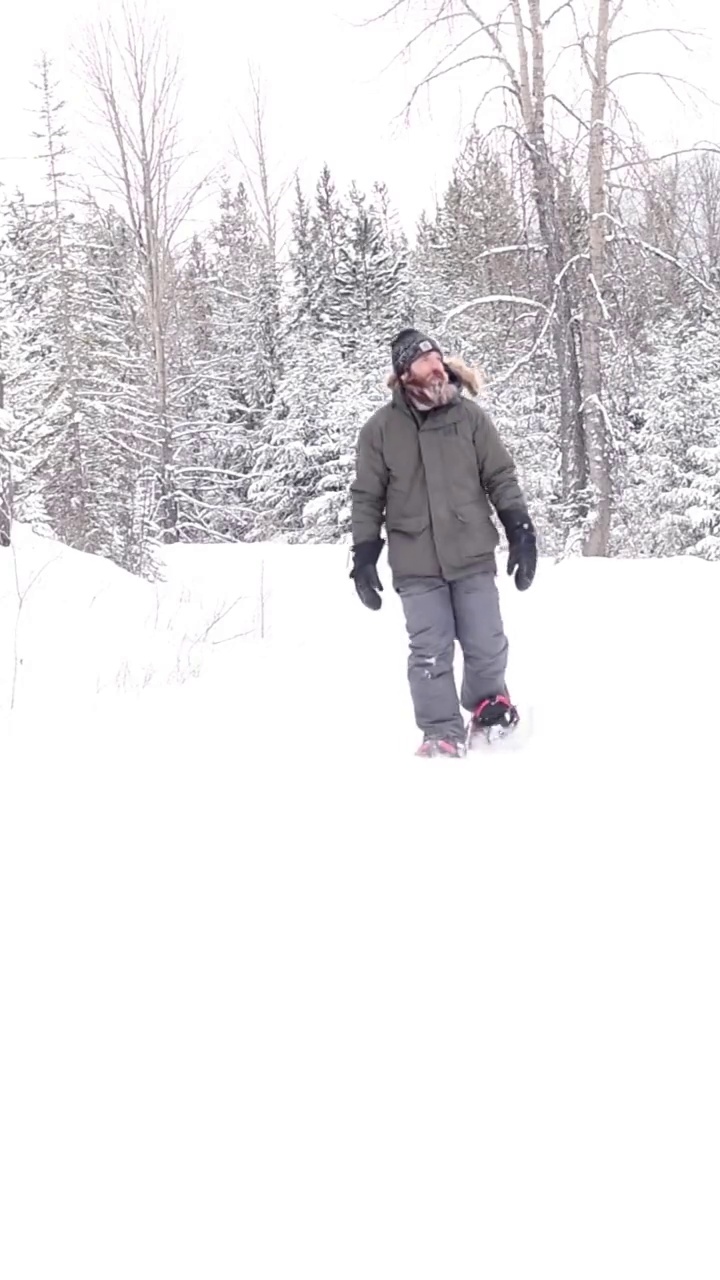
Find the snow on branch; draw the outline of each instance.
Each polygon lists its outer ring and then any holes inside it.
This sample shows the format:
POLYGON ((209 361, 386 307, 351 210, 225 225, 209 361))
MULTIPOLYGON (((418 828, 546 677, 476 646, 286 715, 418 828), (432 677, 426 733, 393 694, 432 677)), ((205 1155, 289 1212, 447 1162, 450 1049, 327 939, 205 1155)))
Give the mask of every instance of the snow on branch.
POLYGON ((451 321, 468 310, 477 306, 492 304, 522 305, 547 312, 548 308, 544 304, 532 299, 522 296, 498 294, 489 294, 460 304, 447 313, 438 328, 438 334, 443 333, 451 321))
POLYGON ((532 252, 546 252, 546 246, 542 244, 537 245, 533 244, 514 244, 516 245, 502 246, 482 251, 473 255, 473 261, 477 262, 486 258, 498 255, 513 253, 532 252))
POLYGON ((594 274, 591 271, 588 278, 594 292, 603 317, 607 323, 610 321, 610 315, 600 290, 594 274))

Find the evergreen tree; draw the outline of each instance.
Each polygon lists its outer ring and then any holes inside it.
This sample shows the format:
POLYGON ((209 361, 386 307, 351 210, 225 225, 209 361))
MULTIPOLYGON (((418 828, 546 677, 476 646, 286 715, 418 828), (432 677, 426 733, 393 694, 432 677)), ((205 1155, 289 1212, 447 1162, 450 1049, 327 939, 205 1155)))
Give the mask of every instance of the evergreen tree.
POLYGON ((86 453, 91 444, 81 409, 82 389, 76 354, 75 327, 82 322, 81 276, 77 222, 64 189, 67 154, 65 131, 48 58, 43 59, 38 70, 39 126, 33 136, 41 142, 46 171, 47 197, 32 209, 19 194, 7 210, 3 265, 10 306, 12 337, 8 350, 9 400, 16 421, 15 448, 22 457, 21 482, 15 495, 21 518, 25 503, 36 508, 41 490, 43 511, 54 533, 79 549, 94 549, 86 453))
POLYGON ((345 353, 353 357, 365 345, 387 344, 395 332, 409 321, 407 306, 408 282, 408 264, 404 246, 389 239, 379 209, 353 183, 349 195, 351 211, 346 242, 340 250, 337 269, 337 309, 334 322, 345 353))
POLYGON ((321 261, 311 206, 305 197, 298 177, 295 184, 295 204, 291 214, 292 239, 289 258, 291 271, 290 308, 291 323, 309 320, 319 325, 321 309, 319 302, 322 278, 321 261))
MULTIPOLYGON (((1 263, 7 291, 12 336, 8 346, 8 406, 12 411, 12 446, 16 513, 79 549, 107 555, 126 567, 139 567, 146 532, 143 523, 130 518, 135 463, 120 445, 112 403, 119 391, 127 399, 126 377, 130 363, 125 359, 119 372, 112 364, 112 351, 118 332, 105 304, 113 288, 108 261, 101 261, 97 219, 79 217, 80 209, 68 194, 66 135, 48 58, 40 62, 39 111, 47 184, 47 199, 31 208, 20 195, 9 204, 1 263)), ((131 294, 125 269, 127 245, 114 258, 114 268, 122 261, 124 307, 131 294)))
POLYGON ((251 427, 272 402, 281 364, 278 301, 276 294, 274 266, 261 236, 244 187, 241 183, 233 193, 226 184, 221 191, 219 218, 213 228, 210 255, 213 284, 213 324, 216 348, 220 358, 220 376, 229 421, 244 420, 251 427))
POLYGON ((337 297, 337 283, 341 257, 346 245, 348 230, 348 211, 339 197, 328 166, 324 165, 316 186, 316 212, 313 225, 317 249, 319 285, 319 292, 317 318, 327 325, 335 309, 337 297))
POLYGON ((82 290, 85 326, 77 346, 77 359, 82 378, 87 417, 99 447, 92 455, 89 466, 97 499, 98 550, 129 570, 149 575, 154 572, 152 512, 154 461, 153 416, 150 410, 152 374, 143 307, 142 264, 130 229, 114 208, 102 209, 88 197, 80 227, 83 275, 82 290))
POLYGON ((362 423, 381 403, 378 365, 347 363, 338 339, 331 335, 318 339, 311 324, 306 323, 296 330, 287 358, 286 370, 268 421, 266 444, 260 452, 248 497, 259 516, 258 537, 282 536, 292 541, 336 541, 349 531, 349 487, 352 479, 356 440, 362 423))
POLYGON ((643 370, 644 386, 638 396, 636 411, 640 422, 625 509, 631 547, 635 554, 664 555, 691 553, 717 559, 720 546, 720 407, 720 312, 716 312, 697 328, 681 316, 666 319, 656 330, 643 370))
POLYGON ((182 537, 191 540, 240 537, 247 523, 243 497, 247 466, 247 414, 240 398, 244 391, 234 380, 241 375, 236 356, 241 359, 242 351, 227 350, 226 299, 218 286, 217 264, 213 262, 203 241, 196 234, 191 241, 186 260, 180 267, 177 289, 178 329, 176 356, 184 419, 178 423, 179 462, 185 506, 182 537))

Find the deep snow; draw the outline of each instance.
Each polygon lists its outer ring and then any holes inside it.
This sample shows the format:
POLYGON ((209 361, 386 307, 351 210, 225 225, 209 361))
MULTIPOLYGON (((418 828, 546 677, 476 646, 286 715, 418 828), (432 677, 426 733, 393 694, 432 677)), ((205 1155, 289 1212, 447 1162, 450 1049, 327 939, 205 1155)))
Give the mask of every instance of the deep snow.
POLYGON ((720 1126, 718 758, 720 567, 692 560, 543 563, 531 592, 521 597, 501 575, 514 697, 532 713, 532 734, 522 750, 457 762, 414 760, 417 738, 405 682, 405 631, 384 563, 384 610, 363 611, 349 583, 346 548, 273 546, 170 548, 165 582, 155 587, 19 529, 15 552, 0 550, 0 668, 2 815, 0 830, 0 1198, 0 1274, 8 1280, 180 1280, 295 1280, 471 1280, 717 1278, 720 1126))

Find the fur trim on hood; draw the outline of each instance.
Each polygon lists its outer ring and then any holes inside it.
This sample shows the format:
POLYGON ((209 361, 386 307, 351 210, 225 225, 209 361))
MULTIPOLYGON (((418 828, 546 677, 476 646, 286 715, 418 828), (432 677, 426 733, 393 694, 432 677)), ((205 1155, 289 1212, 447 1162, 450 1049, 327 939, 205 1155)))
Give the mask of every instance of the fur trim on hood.
MULTIPOLYGON (((451 381, 459 385, 462 391, 475 398, 480 393, 482 382, 480 373, 466 365, 460 357, 445 357, 444 363, 451 381)), ((387 386, 392 390, 398 385, 398 379, 395 373, 391 372, 387 379, 387 386)))

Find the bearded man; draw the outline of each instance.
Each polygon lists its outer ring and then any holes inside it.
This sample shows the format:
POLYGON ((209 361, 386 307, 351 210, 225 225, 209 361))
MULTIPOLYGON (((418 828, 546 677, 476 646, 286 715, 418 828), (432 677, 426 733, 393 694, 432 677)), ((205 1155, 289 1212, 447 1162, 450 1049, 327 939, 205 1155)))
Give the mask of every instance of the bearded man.
POLYGON ((415 329, 403 329, 392 342, 391 400, 372 415, 359 432, 354 480, 351 485, 354 584, 362 604, 375 611, 381 607, 381 584, 376 566, 384 543, 380 533, 384 523, 393 585, 402 603, 409 640, 408 680, 417 724, 423 736, 417 755, 460 757, 476 734, 489 736, 512 731, 519 719, 506 685, 508 646, 500 610, 495 552, 499 542, 492 507, 506 532, 509 549, 507 568, 519 590, 527 590, 535 576, 537 561, 536 536, 513 461, 489 415, 475 401, 480 380, 461 360, 445 358, 437 342, 415 329), (463 654, 464 673, 459 699, 453 669, 456 640, 463 654), (460 707, 470 713, 467 726, 460 707))

